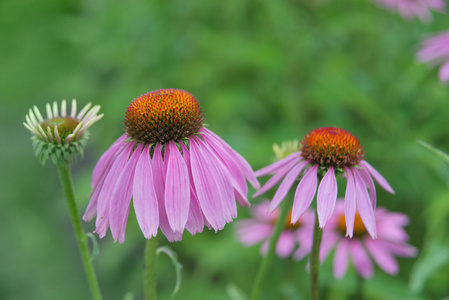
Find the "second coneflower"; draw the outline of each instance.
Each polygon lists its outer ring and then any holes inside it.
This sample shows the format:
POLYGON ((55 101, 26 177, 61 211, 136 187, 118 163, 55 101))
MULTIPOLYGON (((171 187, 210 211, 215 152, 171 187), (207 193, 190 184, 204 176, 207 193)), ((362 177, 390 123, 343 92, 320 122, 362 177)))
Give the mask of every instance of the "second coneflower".
POLYGON ((368 232, 372 237, 376 237, 376 231, 374 209, 376 205, 376 193, 373 178, 378 182, 381 187, 391 193, 395 192, 381 174, 376 171, 364 158, 364 151, 357 138, 343 129, 331 127, 323 127, 309 132, 301 142, 300 150, 285 158, 256 172, 257 177, 270 174, 274 174, 254 196, 258 196, 270 189, 280 181, 283 180, 273 198, 270 208, 271 212, 281 203, 297 178, 304 173, 296 189, 292 210, 291 223, 295 223, 310 205, 317 191, 317 210, 319 225, 322 229, 333 212, 337 196, 337 187, 336 174, 342 174, 347 180, 345 196, 345 209, 347 229, 347 235, 353 237, 354 218, 357 207, 368 232))
POLYGON ((163 89, 145 94, 137 98, 129 105, 125 119, 125 132, 100 158, 93 172, 91 200, 82 219, 89 221, 96 215, 96 233, 103 237, 109 227, 115 241, 123 243, 130 204, 132 198, 138 223, 145 237, 149 239, 156 235, 159 227, 169 241, 180 240, 185 229, 194 234, 201 231, 205 225, 219 231, 238 214, 235 199, 241 206, 248 205, 246 177, 254 187, 258 189, 258 182, 249 164, 223 140, 203 126, 203 115, 198 101, 187 91, 172 89, 163 89))

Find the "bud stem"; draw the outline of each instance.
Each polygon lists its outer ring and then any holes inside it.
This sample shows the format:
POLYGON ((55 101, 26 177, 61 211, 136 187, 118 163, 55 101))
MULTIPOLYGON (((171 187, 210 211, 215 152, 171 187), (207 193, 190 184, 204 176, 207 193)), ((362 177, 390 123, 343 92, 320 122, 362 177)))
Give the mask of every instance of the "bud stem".
POLYGON ((102 300, 102 296, 100 290, 93 265, 90 256, 87 237, 82 227, 75 200, 70 168, 70 164, 67 160, 65 165, 57 164, 60 179, 67 202, 73 227, 75 231, 76 238, 87 278, 91 291, 92 299, 97 300, 102 300))

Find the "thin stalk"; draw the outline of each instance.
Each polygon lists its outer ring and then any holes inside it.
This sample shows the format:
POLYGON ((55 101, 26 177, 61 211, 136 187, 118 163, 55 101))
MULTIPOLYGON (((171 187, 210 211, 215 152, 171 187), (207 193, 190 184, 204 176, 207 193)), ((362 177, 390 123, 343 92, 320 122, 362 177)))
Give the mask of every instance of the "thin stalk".
POLYGON ((101 300, 102 298, 101 292, 99 286, 95 272, 90 256, 87 237, 82 227, 75 200, 70 167, 68 160, 65 166, 57 164, 60 179, 67 202, 73 227, 75 232, 76 238, 83 263, 88 283, 91 291, 92 299, 97 300, 101 300))
POLYGON ((322 230, 319 227, 318 217, 316 212, 315 217, 312 250, 310 256, 310 276, 311 298, 313 300, 319 300, 319 268, 320 264, 319 257, 320 247, 322 234, 322 230))
POLYGON ((157 300, 155 272, 156 270, 156 260, 158 244, 158 235, 146 241, 145 250, 145 257, 144 286, 144 300, 157 300))
POLYGON ((364 286, 364 280, 357 272, 356 277, 356 292, 355 296, 357 300, 363 300, 364 298, 364 292, 363 294, 364 286))
POLYGON ((270 239, 269 244, 268 250, 266 254, 263 258, 261 263, 253 285, 252 294, 251 300, 255 300, 259 299, 264 282, 265 278, 270 266, 275 253, 276 244, 285 226, 286 217, 290 207, 291 201, 284 200, 281 205, 281 209, 277 220, 275 226, 273 234, 270 239))

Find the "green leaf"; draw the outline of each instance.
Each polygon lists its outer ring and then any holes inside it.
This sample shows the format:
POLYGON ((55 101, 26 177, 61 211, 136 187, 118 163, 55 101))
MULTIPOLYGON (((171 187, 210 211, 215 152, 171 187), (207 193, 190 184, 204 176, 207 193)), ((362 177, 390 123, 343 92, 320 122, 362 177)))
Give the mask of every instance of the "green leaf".
POLYGON ((417 142, 440 157, 441 158, 447 163, 449 164, 449 155, 444 152, 441 150, 421 140, 417 140, 417 142))
POLYGON ((123 300, 134 300, 134 294, 132 292, 128 292, 128 294, 127 292, 123 298, 123 300))
POLYGON ((171 295, 172 297, 176 295, 179 290, 181 283, 181 272, 182 266, 179 262, 176 254, 170 247, 166 246, 162 246, 157 249, 156 254, 157 255, 161 254, 159 253, 163 253, 165 254, 171 259, 172 263, 175 268, 176 277, 176 281, 174 290, 171 295))
MULTIPOLYGON (((89 233, 86 234, 88 238, 92 241, 92 249, 90 259, 92 261, 99 255, 100 251, 99 244, 96 238, 93 234, 89 232, 89 233)), ((125 296, 126 298, 126 295, 125 296)))
POLYGON ((449 260, 449 247, 448 243, 440 242, 436 240, 431 240, 426 246, 424 251, 415 264, 411 272, 410 277, 410 287, 412 291, 417 292, 421 292, 425 286, 426 282, 435 272, 446 264, 449 260))

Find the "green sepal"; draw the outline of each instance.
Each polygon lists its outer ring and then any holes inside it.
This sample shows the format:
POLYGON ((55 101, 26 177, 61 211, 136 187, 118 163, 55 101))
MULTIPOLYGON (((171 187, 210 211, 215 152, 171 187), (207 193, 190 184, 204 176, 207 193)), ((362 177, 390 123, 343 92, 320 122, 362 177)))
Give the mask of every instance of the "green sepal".
POLYGON ((86 131, 81 138, 75 142, 64 144, 60 144, 48 142, 41 139, 36 136, 31 137, 32 141, 32 145, 36 156, 42 165, 45 165, 48 159, 50 158, 54 164, 59 164, 65 166, 68 162, 75 163, 78 155, 83 158, 84 154, 84 150, 86 146, 88 137, 90 135, 86 131))

